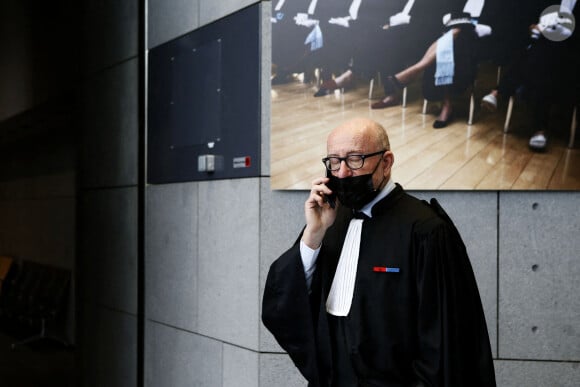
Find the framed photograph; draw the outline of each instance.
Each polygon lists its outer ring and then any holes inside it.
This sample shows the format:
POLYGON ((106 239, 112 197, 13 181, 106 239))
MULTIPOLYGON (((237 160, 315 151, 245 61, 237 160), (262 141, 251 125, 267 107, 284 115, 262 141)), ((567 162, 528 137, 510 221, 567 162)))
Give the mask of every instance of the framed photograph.
POLYGON ((580 46, 575 25, 578 6, 572 1, 469 0, 465 1, 423 0, 273 0, 271 17, 272 35, 271 112, 271 189, 309 189, 311 181, 325 173, 321 160, 326 154, 326 137, 332 129, 348 119, 361 116, 371 118, 386 128, 395 157, 392 177, 407 189, 426 190, 575 190, 580 188, 580 153, 576 132, 580 99, 580 46))

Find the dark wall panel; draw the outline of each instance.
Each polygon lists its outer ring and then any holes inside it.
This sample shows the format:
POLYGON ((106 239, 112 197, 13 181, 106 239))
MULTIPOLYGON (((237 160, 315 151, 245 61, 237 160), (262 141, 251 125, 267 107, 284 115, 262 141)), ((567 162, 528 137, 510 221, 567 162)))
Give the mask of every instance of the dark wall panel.
POLYGON ((247 8, 151 50, 149 56, 148 159, 148 183, 161 183, 260 176, 260 32, 259 5, 247 8))

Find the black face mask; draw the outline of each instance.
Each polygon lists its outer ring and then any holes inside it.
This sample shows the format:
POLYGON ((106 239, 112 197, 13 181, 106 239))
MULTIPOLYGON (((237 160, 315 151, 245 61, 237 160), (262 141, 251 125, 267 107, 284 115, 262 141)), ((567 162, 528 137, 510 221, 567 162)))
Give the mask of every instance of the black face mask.
POLYGON ((374 188, 373 184, 372 177, 377 168, 380 163, 378 163, 373 172, 369 174, 339 178, 327 171, 327 176, 331 180, 326 184, 334 193, 342 205, 355 210, 359 210, 365 205, 374 199, 378 195, 379 190, 374 188))

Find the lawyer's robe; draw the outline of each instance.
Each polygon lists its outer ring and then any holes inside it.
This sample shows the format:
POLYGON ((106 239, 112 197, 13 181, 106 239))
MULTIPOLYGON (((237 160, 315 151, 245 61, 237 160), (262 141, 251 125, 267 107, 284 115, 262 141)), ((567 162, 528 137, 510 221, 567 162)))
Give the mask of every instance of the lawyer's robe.
MULTIPOLYGON (((364 221, 353 302, 349 315, 343 320, 346 325, 346 337, 353 366, 359 378, 360 385, 389 386, 495 386, 495 378, 487 327, 474 275, 463 243, 452 222, 435 201, 430 205, 409 195, 398 185, 391 193, 372 208, 373 218, 364 221), (380 268, 395 268, 399 271, 384 271, 380 268)), ((268 273, 263 300, 262 317, 264 324, 273 334, 282 348, 286 350, 310 386, 330 386, 332 382, 331 338, 325 304, 351 216, 349 209, 339 209, 335 223, 327 232, 322 244, 310 294, 307 288, 298 242, 273 263, 268 273)))

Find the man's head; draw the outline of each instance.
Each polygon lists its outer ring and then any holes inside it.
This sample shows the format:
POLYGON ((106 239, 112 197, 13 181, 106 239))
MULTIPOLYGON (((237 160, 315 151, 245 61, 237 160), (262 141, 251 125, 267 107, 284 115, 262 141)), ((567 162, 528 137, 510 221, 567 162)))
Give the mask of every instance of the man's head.
POLYGON ((374 199, 385 186, 389 180, 394 159, 385 130, 381 125, 371 120, 363 118, 357 118, 342 124, 331 132, 327 141, 327 148, 328 156, 322 160, 327 168, 329 180, 326 184, 338 198, 341 204, 357 211, 374 199))
POLYGON ((366 118, 355 118, 335 128, 329 135, 327 141, 327 151, 328 157, 335 157, 344 158, 348 156, 356 156, 343 161, 334 159, 333 168, 339 167, 330 173, 340 179, 348 177, 372 174, 373 189, 378 190, 383 188, 390 178, 392 166, 394 162, 394 156, 390 149, 389 139, 384 128, 376 122, 366 118), (349 168, 348 163, 357 168, 362 161, 362 166, 358 169, 349 168), (364 155, 361 161, 356 155, 364 155), (339 165, 335 164, 338 160, 339 165))

